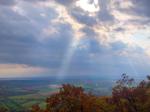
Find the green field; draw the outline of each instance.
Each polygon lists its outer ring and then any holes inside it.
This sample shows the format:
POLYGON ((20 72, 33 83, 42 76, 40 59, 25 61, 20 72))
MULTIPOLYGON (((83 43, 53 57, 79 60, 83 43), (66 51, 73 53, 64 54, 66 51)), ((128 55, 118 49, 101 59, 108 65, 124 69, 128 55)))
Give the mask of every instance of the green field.
MULTIPOLYGON (((0 108, 2 107, 6 108, 12 112, 23 112, 23 110, 30 110, 33 104, 39 104, 41 108, 43 108, 47 105, 43 102, 45 102, 46 98, 50 96, 52 94, 58 92, 58 91, 61 86, 61 84, 57 82, 49 83, 51 82, 43 80, 38 81, 34 80, 28 80, 24 81, 0 81, 0 108)), ((106 82, 108 84, 104 84, 105 82, 95 82, 89 83, 88 81, 84 82, 80 81, 76 81, 76 83, 73 83, 74 85, 83 87, 87 93, 92 91, 94 95, 110 95, 111 91, 111 83, 106 82)), ((68 82, 67 80, 66 82, 68 82)))
MULTIPOLYGON (((5 94, 1 95, 0 100, 0 107, 2 107, 7 108, 7 109, 12 111, 13 109, 16 112, 18 111, 19 112, 22 110, 27 109, 31 109, 32 105, 37 104, 38 104, 43 108, 45 107, 45 103, 44 103, 47 97, 54 93, 58 91, 58 88, 51 88, 47 86, 43 86, 45 87, 40 88, 42 87, 36 88, 37 89, 36 93, 34 89, 34 91, 27 91, 22 88, 14 88, 12 89, 12 93, 16 92, 14 93, 16 94, 9 95, 5 95, 5 94), (19 93, 22 92, 21 94, 19 93)), ((5 90, 6 94, 8 92, 8 91, 5 90)), ((11 91, 9 90, 10 93, 11 91)))

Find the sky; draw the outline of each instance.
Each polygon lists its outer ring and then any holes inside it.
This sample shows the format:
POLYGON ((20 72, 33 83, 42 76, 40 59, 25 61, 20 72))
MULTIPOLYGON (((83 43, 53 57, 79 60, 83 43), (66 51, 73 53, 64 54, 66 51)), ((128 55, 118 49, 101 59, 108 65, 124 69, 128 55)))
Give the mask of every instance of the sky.
POLYGON ((145 76, 150 74, 150 6, 150 0, 0 0, 0 78, 17 77, 28 77, 51 76, 55 76, 61 78, 71 76, 93 76, 91 77, 99 76, 112 77, 119 76, 123 73, 134 76, 145 76))

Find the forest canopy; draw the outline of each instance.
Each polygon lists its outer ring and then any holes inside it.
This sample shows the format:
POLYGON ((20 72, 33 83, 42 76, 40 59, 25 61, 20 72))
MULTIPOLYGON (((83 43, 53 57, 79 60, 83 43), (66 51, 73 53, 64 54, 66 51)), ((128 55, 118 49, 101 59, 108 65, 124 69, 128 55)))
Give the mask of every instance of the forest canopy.
POLYGON ((146 81, 142 81, 137 85, 134 84, 134 79, 130 78, 125 74, 123 74, 121 79, 117 81, 115 86, 113 87, 111 96, 97 96, 93 95, 90 93, 85 92, 83 88, 81 87, 75 87, 74 85, 66 84, 62 85, 62 86, 59 91, 59 92, 52 95, 46 99, 46 104, 47 104, 45 109, 41 109, 39 105, 36 104, 32 106, 32 112, 150 112, 150 93, 149 95, 150 87, 150 78, 148 75, 146 81))

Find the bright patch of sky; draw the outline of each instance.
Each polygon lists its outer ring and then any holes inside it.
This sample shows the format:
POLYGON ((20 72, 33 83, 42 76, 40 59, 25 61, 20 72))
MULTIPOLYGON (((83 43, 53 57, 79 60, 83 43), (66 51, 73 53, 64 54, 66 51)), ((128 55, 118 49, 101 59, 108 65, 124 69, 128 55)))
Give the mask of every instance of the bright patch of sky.
POLYGON ((76 2, 76 6, 79 7, 85 11, 92 13, 97 12, 100 10, 99 3, 99 1, 97 0, 79 0, 76 2))

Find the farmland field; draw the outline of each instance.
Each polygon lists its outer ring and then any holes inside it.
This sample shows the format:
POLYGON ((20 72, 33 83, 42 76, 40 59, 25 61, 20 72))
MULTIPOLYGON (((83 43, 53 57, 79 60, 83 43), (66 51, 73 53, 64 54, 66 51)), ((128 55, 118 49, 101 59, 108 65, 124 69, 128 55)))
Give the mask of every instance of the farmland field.
POLYGON ((35 79, 37 80, 31 79, 29 80, 0 80, 0 107, 4 107, 8 109, 9 110, 16 112, 22 112, 20 111, 27 109, 25 110, 31 109, 32 105, 37 104, 39 104, 41 108, 43 108, 45 107, 45 103, 44 102, 48 96, 59 91, 59 89, 63 83, 68 83, 73 84, 77 86, 82 86, 86 91, 87 92, 91 92, 96 95, 110 95, 112 86, 112 82, 108 80, 102 81, 103 80, 99 81, 79 80, 75 80, 67 79, 62 82, 60 82, 53 80, 43 80, 35 79))

